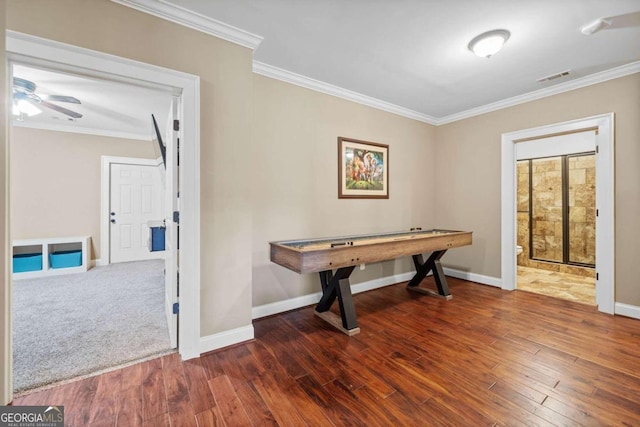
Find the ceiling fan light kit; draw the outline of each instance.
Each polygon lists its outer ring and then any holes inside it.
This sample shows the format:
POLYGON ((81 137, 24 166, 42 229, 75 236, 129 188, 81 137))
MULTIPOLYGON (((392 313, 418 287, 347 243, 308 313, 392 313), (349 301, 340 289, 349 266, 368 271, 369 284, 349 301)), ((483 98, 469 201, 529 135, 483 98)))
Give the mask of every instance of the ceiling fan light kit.
POLYGON ((41 95, 36 92, 37 86, 34 82, 14 76, 13 81, 13 106, 12 111, 14 115, 18 116, 18 120, 21 121, 26 117, 30 117, 42 113, 41 106, 76 119, 83 117, 82 114, 76 112, 49 102, 49 101, 82 104, 79 100, 71 96, 49 95, 41 95))
POLYGON ((15 101, 13 105, 12 111, 13 115, 18 116, 18 120, 23 120, 25 116, 30 117, 43 113, 41 112, 43 111, 31 103, 24 99, 20 99, 15 101))
POLYGON ((505 43, 510 38, 510 31, 503 29, 497 29, 495 30, 488 31, 477 36, 470 41, 468 45, 468 49, 478 56, 488 58, 500 51, 505 43))

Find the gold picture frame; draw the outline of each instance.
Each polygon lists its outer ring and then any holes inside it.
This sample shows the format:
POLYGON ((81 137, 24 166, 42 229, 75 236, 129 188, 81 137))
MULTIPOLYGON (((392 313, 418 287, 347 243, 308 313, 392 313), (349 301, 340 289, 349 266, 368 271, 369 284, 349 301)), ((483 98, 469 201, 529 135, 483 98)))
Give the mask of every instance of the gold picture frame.
POLYGON ((389 199, 389 145, 342 137, 338 137, 338 198, 367 199, 389 199))

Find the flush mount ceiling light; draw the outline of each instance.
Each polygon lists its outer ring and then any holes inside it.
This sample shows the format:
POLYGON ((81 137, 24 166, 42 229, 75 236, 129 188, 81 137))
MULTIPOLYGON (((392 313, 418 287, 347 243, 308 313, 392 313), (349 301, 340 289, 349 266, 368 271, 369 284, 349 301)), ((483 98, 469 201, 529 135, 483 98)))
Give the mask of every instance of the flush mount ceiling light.
POLYGON ((510 37, 510 33, 508 30, 498 29, 499 30, 494 30, 483 33, 477 36, 469 42, 468 47, 470 51, 481 57, 489 58, 500 50, 504 44, 510 37))

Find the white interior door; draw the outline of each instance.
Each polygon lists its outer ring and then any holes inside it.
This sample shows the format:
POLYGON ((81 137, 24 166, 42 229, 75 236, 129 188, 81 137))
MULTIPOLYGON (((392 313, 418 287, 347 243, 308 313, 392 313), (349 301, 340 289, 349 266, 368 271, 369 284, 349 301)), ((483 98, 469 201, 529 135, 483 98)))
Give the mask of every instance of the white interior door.
POLYGON ((110 262, 124 262, 160 258, 164 256, 161 252, 151 252, 148 247, 149 232, 148 221, 159 221, 163 218, 162 211, 162 195, 160 177, 157 167, 145 165, 127 164, 115 164, 110 165, 110 262))
POLYGON ((172 101, 165 135, 166 151, 165 198, 165 212, 164 217, 166 226, 165 235, 165 294, 166 314, 171 344, 173 348, 177 347, 178 339, 177 335, 179 310, 178 302, 179 292, 179 258, 178 254, 179 240, 179 129, 173 124, 178 123, 178 106, 179 98, 174 97, 172 101))

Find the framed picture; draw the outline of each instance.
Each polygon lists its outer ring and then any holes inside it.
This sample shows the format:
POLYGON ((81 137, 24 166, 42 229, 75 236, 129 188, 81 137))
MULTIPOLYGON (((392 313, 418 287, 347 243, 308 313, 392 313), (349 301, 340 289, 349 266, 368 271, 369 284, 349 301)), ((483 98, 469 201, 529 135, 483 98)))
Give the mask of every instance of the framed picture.
POLYGON ((389 149, 388 145, 381 144, 342 137, 338 137, 338 198, 370 198, 389 199, 389 149))

